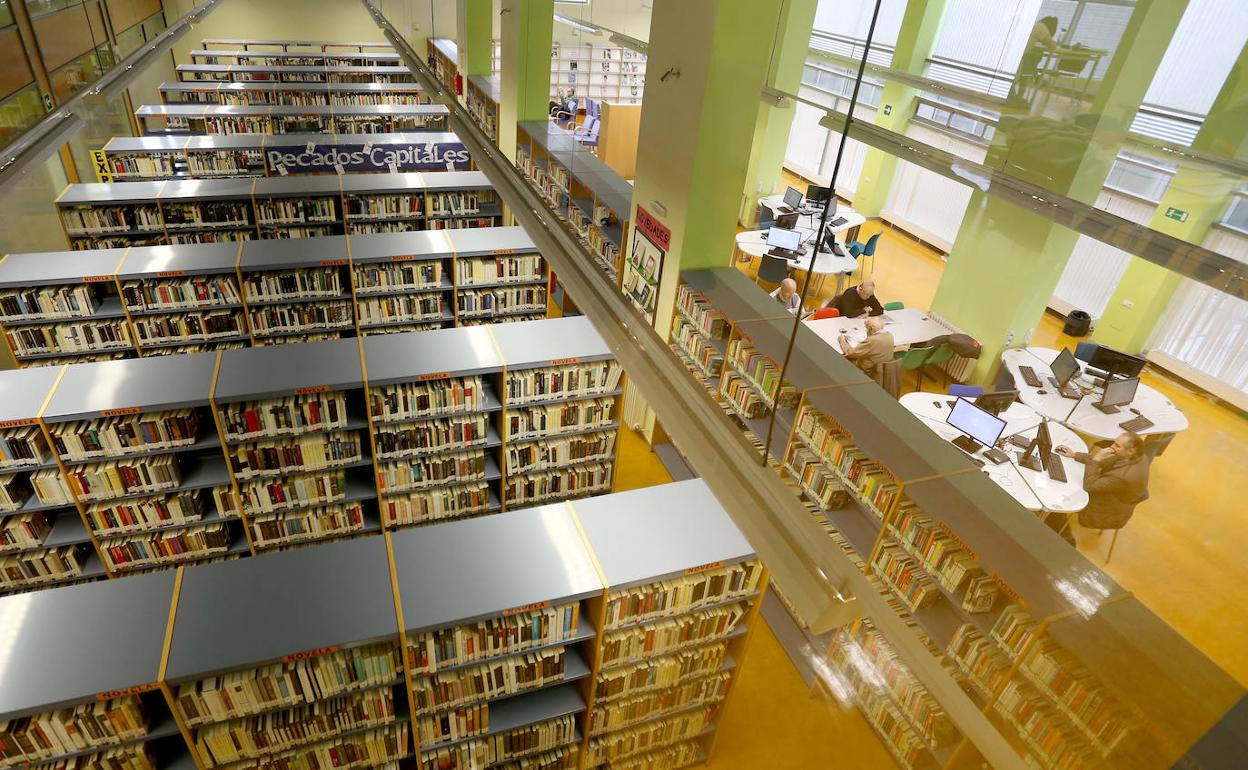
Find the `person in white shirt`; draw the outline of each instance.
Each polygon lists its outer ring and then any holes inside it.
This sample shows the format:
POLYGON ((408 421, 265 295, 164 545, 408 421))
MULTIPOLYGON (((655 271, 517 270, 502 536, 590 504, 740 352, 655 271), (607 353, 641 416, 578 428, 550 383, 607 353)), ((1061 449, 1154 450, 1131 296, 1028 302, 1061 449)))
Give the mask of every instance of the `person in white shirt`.
POLYGON ((801 298, 797 292, 797 284, 795 280, 790 278, 786 278, 780 284, 769 296, 776 300, 785 307, 788 312, 796 314, 800 312, 802 308, 802 303, 801 298))

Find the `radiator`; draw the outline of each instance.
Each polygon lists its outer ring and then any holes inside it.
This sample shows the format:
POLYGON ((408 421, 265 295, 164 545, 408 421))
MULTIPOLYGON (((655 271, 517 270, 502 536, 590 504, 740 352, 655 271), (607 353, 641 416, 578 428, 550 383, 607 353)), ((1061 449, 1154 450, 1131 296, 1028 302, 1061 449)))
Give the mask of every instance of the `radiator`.
MULTIPOLYGON (((969 378, 976 365, 976 359, 969 358, 961 355, 956 355, 938 367, 953 381, 964 384, 969 378)), ((953 333, 965 334, 966 332, 938 314, 930 311, 927 316, 953 333)))

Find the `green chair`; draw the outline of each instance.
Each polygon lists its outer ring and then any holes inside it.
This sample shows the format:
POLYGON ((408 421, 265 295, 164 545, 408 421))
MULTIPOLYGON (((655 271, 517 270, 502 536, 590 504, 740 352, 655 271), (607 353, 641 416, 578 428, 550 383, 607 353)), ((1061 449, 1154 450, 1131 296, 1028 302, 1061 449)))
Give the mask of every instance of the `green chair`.
POLYGON ((944 381, 946 375, 941 366, 952 359, 955 354, 953 348, 947 343, 941 343, 933 352, 924 364, 924 367, 936 367, 940 373, 942 378, 942 384, 948 384, 944 381))
POLYGON ((903 369, 916 371, 917 379, 916 390, 921 390, 923 375, 923 367, 928 361, 935 350, 931 347, 912 347, 906 351, 895 353, 895 359, 900 361, 903 369))
POLYGON ((904 303, 900 301, 894 301, 883 304, 883 310, 888 311, 900 310, 904 309, 904 303))

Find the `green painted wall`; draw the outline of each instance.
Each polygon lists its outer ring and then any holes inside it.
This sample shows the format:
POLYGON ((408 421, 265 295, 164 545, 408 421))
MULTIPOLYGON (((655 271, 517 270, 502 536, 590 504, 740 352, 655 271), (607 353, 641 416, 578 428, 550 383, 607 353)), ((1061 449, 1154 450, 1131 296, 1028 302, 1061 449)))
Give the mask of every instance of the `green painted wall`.
POLYGON ((502 14, 500 27, 501 49, 499 147, 507 157, 514 159, 516 144, 516 123, 520 121, 547 120, 550 88, 550 70, 554 7, 553 0, 507 0, 502 14))
POLYGON ((472 75, 484 75, 488 76, 492 74, 492 47, 493 5, 492 0, 457 0, 457 35, 456 40, 459 53, 459 66, 461 73, 465 78, 472 75))

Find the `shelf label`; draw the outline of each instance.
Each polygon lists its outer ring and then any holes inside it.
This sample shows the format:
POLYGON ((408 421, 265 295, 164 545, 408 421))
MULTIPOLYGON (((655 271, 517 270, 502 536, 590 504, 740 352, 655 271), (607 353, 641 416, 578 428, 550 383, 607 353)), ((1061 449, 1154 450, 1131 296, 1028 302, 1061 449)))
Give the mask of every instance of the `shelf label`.
POLYGON ((296 388, 292 391, 293 394, 298 395, 321 393, 329 392, 332 389, 326 385, 322 385, 318 386, 311 386, 296 388))
POLYGON ((502 614, 506 617, 547 608, 551 606, 551 601, 542 601, 505 610, 502 614))
POLYGON ((183 270, 173 270, 171 271, 161 271, 156 274, 158 278, 173 277, 182 277, 187 275, 187 271, 183 270))
POLYGON ((105 152, 102 149, 90 151, 92 159, 94 171, 98 183, 108 183, 113 181, 113 173, 107 161, 105 152))
POLYGON ((938 526, 944 534, 952 540, 965 552, 973 559, 978 561, 978 557, 975 551, 960 537, 943 521, 937 521, 938 526))
POLYGON ((390 262, 397 262, 412 261, 416 260, 416 255, 396 255, 390 257, 390 262))
POLYGON ((501 255, 512 254, 516 253, 516 249, 494 249, 496 250, 491 250, 490 254, 497 255, 501 255))
POLYGON ((159 684, 155 683, 148 683, 127 688, 108 691, 97 694, 96 701, 106 701, 112 699, 153 691, 159 689, 159 684))
POLYGON ((991 577, 1001 590, 1005 594, 1014 602, 1023 608, 1028 608, 1028 604, 1017 591, 1012 588, 997 571, 991 571, 991 577))
POLYGON ((141 408, 137 407, 127 407, 125 408, 118 408, 103 410, 99 413, 101 417, 109 417, 114 416, 138 414, 141 412, 141 408))
POLYGON ((84 277, 83 275, 82 282, 86 283, 103 282, 109 282, 113 281, 113 276, 109 275, 89 275, 84 277))
POLYGON ((39 424, 36 419, 15 419, 17 420, 0 421, 0 429, 33 425, 39 424))
POLYGON ((568 358, 555 359, 551 360, 549 365, 554 366, 566 365, 579 363, 581 359, 578 357, 570 357, 568 358))
POLYGON ((423 374, 418 376, 417 380, 422 381, 426 381, 444 379, 450 378, 452 376, 450 371, 445 371, 443 372, 439 372, 423 374))
POLYGON ((319 262, 319 265, 324 266, 344 266, 348 264, 348 260, 344 259, 336 259, 334 260, 323 260, 319 262))
POLYGON ((339 651, 338 645, 331 645, 315 649, 283 656, 282 661, 286 663, 295 662, 325 655, 339 651))
POLYGON ((897 475, 882 462, 878 460, 875 461, 882 473, 888 477, 895 484, 900 485, 901 482, 897 475))
POLYGON ((684 570, 684 575, 691 575, 723 567, 723 561, 717 561, 689 568, 684 570))

